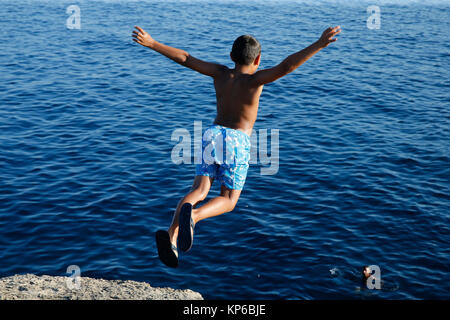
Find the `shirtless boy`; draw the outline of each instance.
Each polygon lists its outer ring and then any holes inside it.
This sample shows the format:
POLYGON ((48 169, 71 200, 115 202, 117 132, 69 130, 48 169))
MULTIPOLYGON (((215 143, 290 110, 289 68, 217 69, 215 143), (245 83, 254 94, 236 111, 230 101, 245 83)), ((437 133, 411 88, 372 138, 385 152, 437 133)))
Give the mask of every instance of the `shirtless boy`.
POLYGON ((250 35, 239 36, 234 42, 230 56, 235 65, 233 69, 219 64, 207 62, 194 57, 186 51, 159 43, 141 28, 136 26, 132 33, 133 41, 151 49, 186 67, 213 78, 216 92, 217 114, 213 125, 208 128, 203 135, 202 144, 202 163, 196 166, 196 174, 191 191, 180 200, 173 216, 172 222, 168 230, 159 230, 156 234, 156 240, 159 256, 162 262, 170 267, 178 267, 178 248, 183 251, 188 251, 192 245, 195 224, 204 219, 232 211, 238 200, 246 179, 250 154, 250 137, 257 115, 259 100, 264 84, 271 83, 293 71, 322 49, 338 39, 334 37, 340 32, 340 26, 327 28, 318 40, 309 46, 289 56, 276 66, 258 71, 261 57, 261 47, 258 41, 250 35), (198 208, 198 204, 206 198, 214 179, 221 183, 221 194, 198 208))

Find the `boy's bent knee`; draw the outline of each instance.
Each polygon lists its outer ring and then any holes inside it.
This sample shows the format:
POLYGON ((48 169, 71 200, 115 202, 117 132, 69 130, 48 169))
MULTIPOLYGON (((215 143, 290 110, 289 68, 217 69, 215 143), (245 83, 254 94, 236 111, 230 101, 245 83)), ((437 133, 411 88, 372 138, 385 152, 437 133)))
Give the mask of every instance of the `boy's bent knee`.
POLYGON ((229 208, 228 206, 229 212, 233 211, 237 204, 239 198, 229 198, 229 208))

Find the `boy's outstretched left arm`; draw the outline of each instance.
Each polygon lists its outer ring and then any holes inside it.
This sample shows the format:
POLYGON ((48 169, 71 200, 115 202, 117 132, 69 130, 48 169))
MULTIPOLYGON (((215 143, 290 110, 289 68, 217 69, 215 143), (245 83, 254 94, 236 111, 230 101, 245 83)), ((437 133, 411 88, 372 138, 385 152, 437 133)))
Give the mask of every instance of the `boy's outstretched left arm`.
POLYGON ((327 28, 318 40, 309 46, 287 57, 280 63, 274 67, 258 71, 252 76, 252 86, 260 86, 274 81, 292 72, 309 59, 321 50, 337 40, 336 36, 341 32, 340 26, 327 28))
POLYGON ((187 52, 183 50, 176 48, 160 43, 155 40, 146 32, 142 28, 135 26, 136 30, 133 30, 132 36, 134 41, 157 52, 182 65, 192 69, 202 74, 210 76, 214 78, 222 73, 222 72, 226 67, 222 65, 208 62, 198 59, 192 56, 187 52))

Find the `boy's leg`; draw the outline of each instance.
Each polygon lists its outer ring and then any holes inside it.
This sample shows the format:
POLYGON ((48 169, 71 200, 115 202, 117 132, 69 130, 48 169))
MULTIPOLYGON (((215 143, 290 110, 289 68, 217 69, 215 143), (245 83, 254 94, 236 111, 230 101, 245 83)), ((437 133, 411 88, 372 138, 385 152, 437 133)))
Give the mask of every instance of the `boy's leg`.
POLYGON ((179 232, 178 237, 179 249, 185 252, 190 250, 193 244, 194 232, 194 227, 197 222, 204 219, 222 214, 233 210, 239 198, 241 191, 229 189, 222 185, 221 193, 220 196, 214 198, 204 205, 197 209, 193 209, 192 204, 185 204, 181 207, 179 217, 179 232))
POLYGON ((220 196, 212 199, 204 205, 198 208, 192 210, 192 217, 195 223, 201 220, 228 212, 232 211, 236 205, 241 194, 241 190, 230 189, 222 185, 221 190, 220 196))
POLYGON ((193 207, 205 199, 208 194, 214 179, 208 176, 202 176, 198 175, 195 178, 190 192, 180 200, 174 213, 171 225, 168 230, 170 240, 172 244, 176 245, 177 241, 179 225, 179 216, 180 210, 183 204, 187 203, 191 203, 193 207))

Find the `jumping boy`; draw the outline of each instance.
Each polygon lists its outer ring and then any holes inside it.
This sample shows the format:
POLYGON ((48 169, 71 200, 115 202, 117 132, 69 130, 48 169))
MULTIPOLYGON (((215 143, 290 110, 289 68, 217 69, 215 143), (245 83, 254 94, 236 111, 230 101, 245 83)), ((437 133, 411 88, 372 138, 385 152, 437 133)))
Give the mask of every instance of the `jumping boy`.
POLYGON ((340 32, 340 26, 327 28, 318 40, 306 48, 291 55, 274 67, 258 71, 261 57, 261 47, 258 41, 250 35, 239 36, 234 42, 230 56, 235 65, 234 69, 218 64, 203 61, 194 57, 185 51, 159 43, 141 28, 136 26, 132 33, 133 41, 151 49, 186 67, 213 78, 216 92, 217 114, 213 125, 205 131, 202 141, 202 164, 196 165, 196 174, 191 191, 180 200, 174 214, 169 231, 159 230, 155 235, 160 260, 170 267, 178 267, 178 258, 177 243, 180 250, 188 251, 192 245, 195 224, 204 219, 232 211, 238 200, 246 179, 250 154, 250 137, 257 115, 259 100, 264 84, 270 83, 293 71, 322 49, 338 39, 334 37, 340 32), (214 179, 218 179, 221 184, 221 194, 200 207, 196 206, 206 198, 214 179), (222 160, 226 152, 226 161, 222 160))

